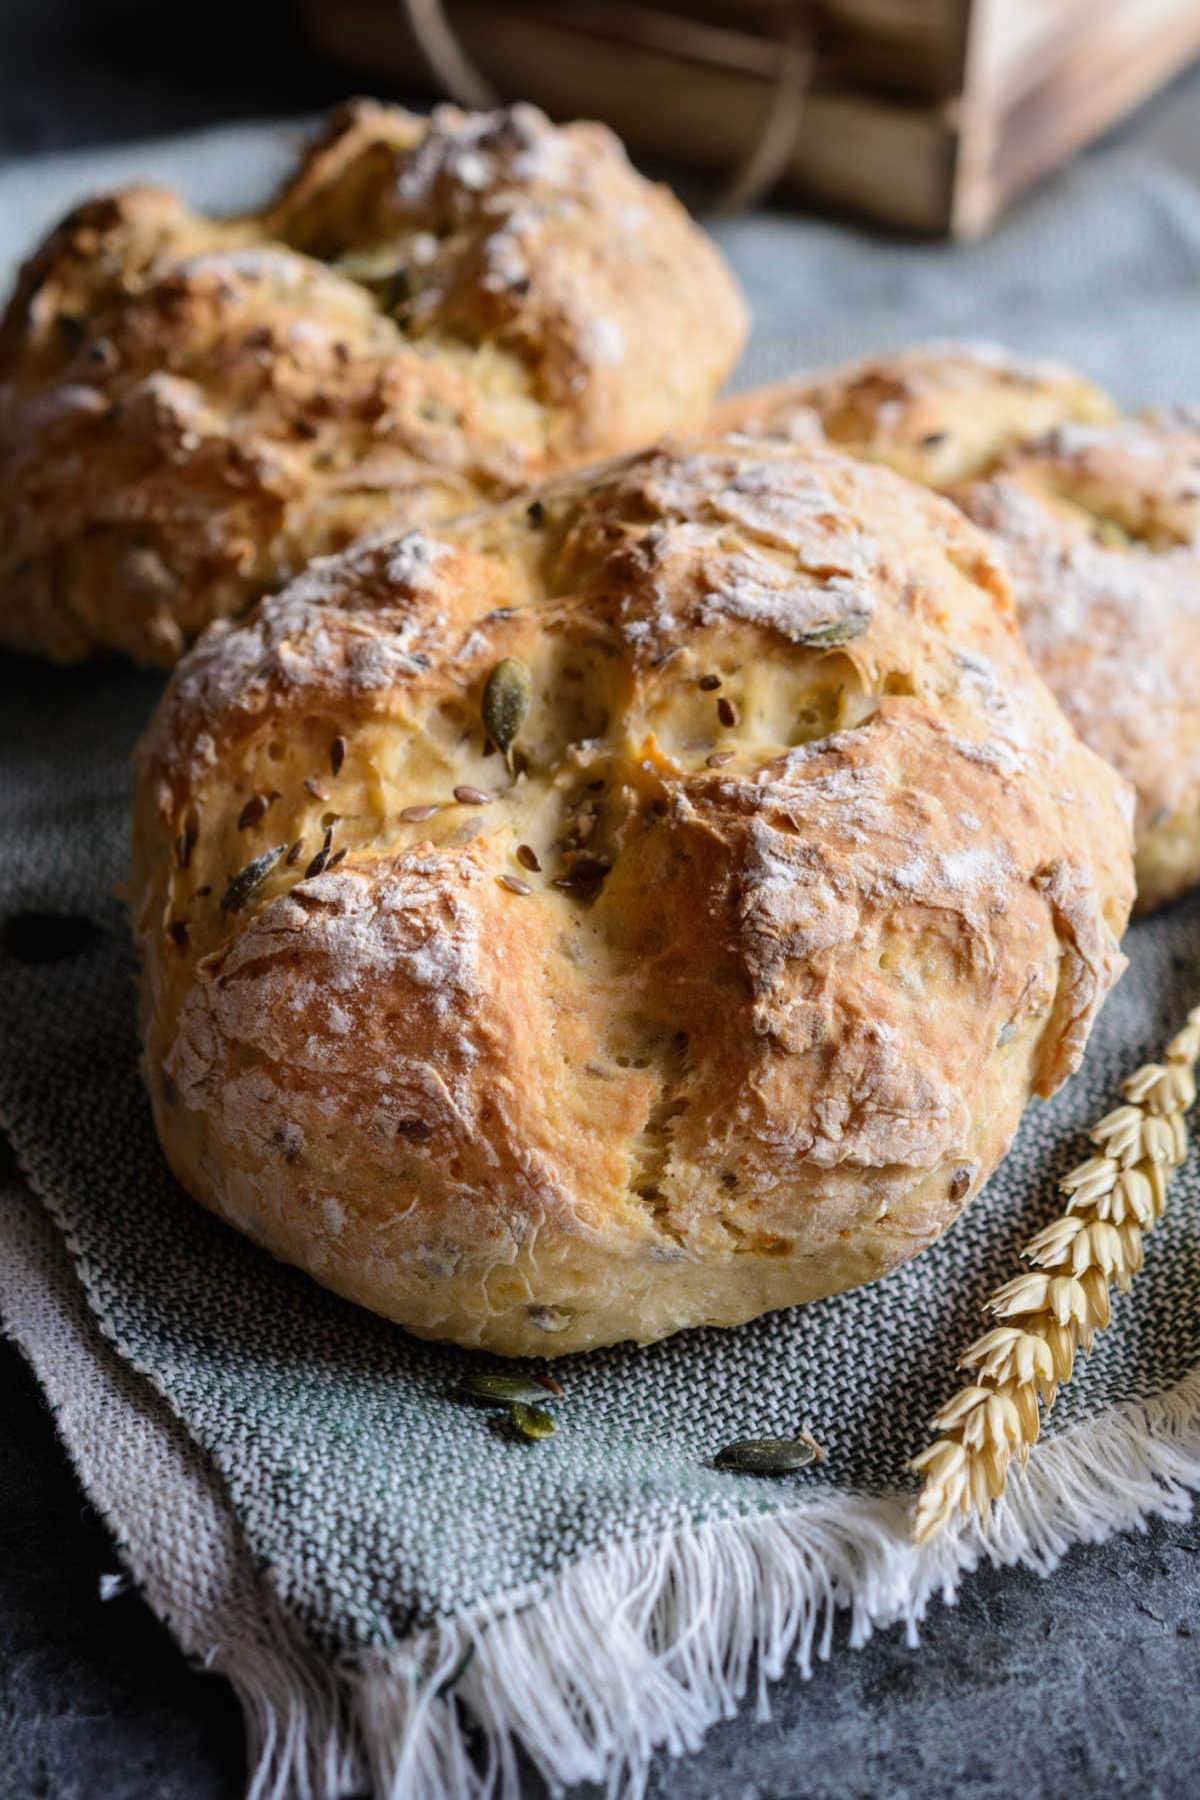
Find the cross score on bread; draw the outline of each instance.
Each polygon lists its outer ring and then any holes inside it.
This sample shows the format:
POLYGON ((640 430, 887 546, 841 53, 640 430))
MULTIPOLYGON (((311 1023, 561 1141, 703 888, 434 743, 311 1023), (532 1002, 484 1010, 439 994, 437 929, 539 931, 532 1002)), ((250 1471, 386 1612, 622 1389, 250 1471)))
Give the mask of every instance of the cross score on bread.
POLYGON ((985 538, 948 503, 881 470, 802 444, 658 450, 426 534, 376 538, 318 564, 241 624, 215 627, 178 669, 141 752, 134 871, 147 1079, 166 1155, 196 1197, 318 1279, 420 1333, 513 1354, 548 1354, 705 1323, 729 1324, 875 1278, 930 1243, 978 1190, 1004 1151, 1030 1093, 1049 1094, 1078 1062, 1095 1011, 1117 973, 1132 888, 1129 790, 1076 737, 1024 656, 1006 581, 985 538), (528 674, 528 703, 507 758, 488 743, 481 712, 489 677, 507 660, 528 674))

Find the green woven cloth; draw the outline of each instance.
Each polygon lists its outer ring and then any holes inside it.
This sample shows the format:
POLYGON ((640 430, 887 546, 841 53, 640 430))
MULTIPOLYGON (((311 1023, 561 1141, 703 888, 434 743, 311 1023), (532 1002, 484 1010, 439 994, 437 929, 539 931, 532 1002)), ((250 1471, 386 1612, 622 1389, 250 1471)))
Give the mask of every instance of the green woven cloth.
MULTIPOLYGON (((196 1208, 170 1179, 158 1151, 137 1072, 132 955, 122 903, 131 746, 155 702, 158 680, 109 666, 80 671, 0 666, 0 912, 4 993, 0 1114, 25 1175, 69 1248, 91 1316, 71 1293, 60 1253, 17 1193, 0 1203, 0 1306, 55 1401, 64 1435, 141 1584, 188 1649, 227 1671, 245 1697, 261 1791, 449 1796, 517 1785, 511 1745, 519 1740, 553 1781, 595 1778, 635 1791, 655 1743, 683 1749, 747 1690, 824 1645, 834 1605, 850 1606, 859 1636, 879 1621, 911 1619, 981 1553, 974 1531, 917 1553, 904 1535, 905 1462, 921 1445, 990 1289, 1015 1271, 1018 1244, 1056 1209, 1052 1186, 1125 1073, 1157 1052, 1200 996, 1200 900, 1186 902, 1129 933, 1130 969, 1103 1012, 1080 1076, 1051 1104, 1030 1110, 1010 1157, 959 1226, 934 1249, 878 1286, 722 1333, 695 1330, 648 1349, 621 1347, 566 1362, 556 1436, 533 1447, 515 1442, 453 1390, 483 1360, 415 1341, 279 1266, 196 1208), (805 1421, 829 1451, 824 1466, 778 1483, 716 1471, 712 1455, 737 1435, 787 1435, 805 1421)), ((1180 181, 1123 156, 1090 163, 976 250, 873 244, 836 227, 771 217, 733 223, 724 238, 760 313, 752 376, 879 343, 964 330, 1070 356, 1131 399, 1200 396, 1200 336, 1192 329, 1200 270, 1200 199, 1180 181)), ((1183 1506, 1200 1475, 1200 1181, 1194 1162, 1180 1171, 1142 1276, 1055 1409, 1045 1440, 999 1512, 990 1553, 1047 1566, 1071 1543, 1183 1506)), ((78 162, 0 174, 0 252, 83 180, 78 162)), ((195 167, 201 199, 246 162, 246 134, 206 140, 195 167)), ((167 153, 137 159, 155 174, 167 153)))

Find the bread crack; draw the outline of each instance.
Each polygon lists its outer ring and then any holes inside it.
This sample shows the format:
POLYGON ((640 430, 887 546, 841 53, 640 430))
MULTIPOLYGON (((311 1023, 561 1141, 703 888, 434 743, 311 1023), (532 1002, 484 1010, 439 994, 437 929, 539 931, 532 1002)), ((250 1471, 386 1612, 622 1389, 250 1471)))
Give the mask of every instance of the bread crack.
POLYGON ((630 1191, 646 1208, 660 1230, 681 1241, 681 1235, 669 1219, 669 1198, 663 1189, 669 1172, 674 1123, 691 1105, 684 1091, 687 1077, 688 1034, 652 1026, 645 1033, 641 1055, 635 1059, 619 1056, 616 1061, 635 1067, 653 1067, 658 1079, 658 1090, 649 1107, 643 1127, 630 1147, 630 1191))

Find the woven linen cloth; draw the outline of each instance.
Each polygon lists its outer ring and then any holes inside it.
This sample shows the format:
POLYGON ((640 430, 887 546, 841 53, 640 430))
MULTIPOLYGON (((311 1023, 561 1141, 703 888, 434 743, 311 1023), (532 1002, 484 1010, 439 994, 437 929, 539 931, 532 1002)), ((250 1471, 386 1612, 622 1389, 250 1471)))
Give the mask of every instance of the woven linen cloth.
MULTIPOLYGON (((1082 1132, 1111 1105, 1120 1078, 1158 1052, 1200 996, 1200 899, 1187 900, 1128 933, 1129 969, 1102 1012, 1081 1072, 1053 1102, 1029 1109, 1010 1156, 960 1223, 932 1250, 876 1286, 724 1332, 694 1330, 644 1350, 625 1346, 567 1360, 553 1439, 521 1446, 452 1394, 477 1357, 417 1342, 276 1263, 194 1206, 164 1169, 138 1075, 132 952, 123 902, 132 746, 154 705, 161 679, 109 665, 67 670, 0 662, 0 949, 0 1116, 27 1184, 0 1191, 0 1311, 54 1404, 62 1436, 140 1587, 189 1653, 228 1674, 245 1702, 256 1793, 435 1797, 517 1789, 515 1742, 558 1784, 591 1778, 636 1793, 655 1744, 683 1751, 747 1692, 826 1648, 833 1608, 849 1606, 858 1638, 879 1623, 913 1619, 982 1554, 1048 1568, 1071 1543, 1133 1524, 1153 1510, 1181 1516, 1200 1477, 1200 1171, 1195 1157, 1179 1173, 1141 1275, 1056 1405, 1042 1442, 1001 1506, 986 1545, 973 1527, 917 1552, 906 1537, 907 1461, 923 1444, 991 1288, 1018 1271, 1019 1244, 1058 1209, 1052 1179, 1085 1153, 1082 1132), (829 1451, 825 1465, 781 1482, 714 1470, 713 1453, 738 1435, 789 1435, 803 1421, 829 1451)), ((988 244, 960 249, 877 240, 838 226, 766 214, 727 223, 719 233, 757 313, 745 381, 923 336, 980 335, 1076 362, 1131 404, 1200 397, 1200 196, 1179 178, 1120 150, 1089 159, 1015 215, 988 244)), ((65 203, 101 183, 144 175, 179 182, 200 204, 241 205, 280 167, 291 130, 266 127, 0 170, 0 260, 10 260, 65 203)))

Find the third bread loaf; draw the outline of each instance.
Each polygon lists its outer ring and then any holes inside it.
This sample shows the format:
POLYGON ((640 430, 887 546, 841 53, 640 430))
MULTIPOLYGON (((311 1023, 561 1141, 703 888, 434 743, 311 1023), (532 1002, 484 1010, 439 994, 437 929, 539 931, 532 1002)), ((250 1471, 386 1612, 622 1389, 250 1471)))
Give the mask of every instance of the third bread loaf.
POLYGON ((1138 795, 1136 819, 1138 910, 1165 904, 1200 880, 1200 422, 1186 414, 1088 427, 1066 425, 1008 456, 988 478, 954 491, 959 504, 997 537, 1012 575, 1022 629, 1032 657, 1081 735, 1132 782, 1138 795))
POLYGON ((1146 912, 1200 881, 1200 425, 1184 410, 1144 421, 1118 420, 1114 404, 1086 378, 1060 365, 1029 361, 989 346, 929 345, 808 376, 722 403, 713 428, 816 442, 826 440, 945 492, 994 534, 1013 578, 1019 617, 1035 662, 1084 739, 1127 777, 1137 790, 1138 908, 1146 912))

